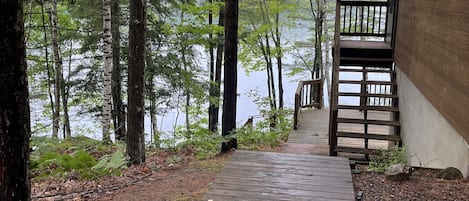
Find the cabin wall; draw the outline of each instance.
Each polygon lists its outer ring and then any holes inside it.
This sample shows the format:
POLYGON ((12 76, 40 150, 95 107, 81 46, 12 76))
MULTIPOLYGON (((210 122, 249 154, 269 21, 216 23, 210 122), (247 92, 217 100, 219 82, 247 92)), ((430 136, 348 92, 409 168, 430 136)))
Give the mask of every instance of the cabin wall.
POLYGON ((397 74, 400 113, 401 125, 401 135, 404 147, 407 149, 407 155, 412 166, 439 168, 445 168, 451 166, 460 169, 466 177, 468 173, 469 157, 469 147, 458 132, 454 128, 429 101, 405 74, 398 68, 397 74))
MULTIPOLYGON (((433 155, 435 162, 428 162, 432 165, 444 167, 454 164, 463 169, 466 175, 469 156, 466 144, 462 138, 469 143, 469 11, 469 0, 406 0, 399 3, 396 32, 395 61, 399 69, 399 75, 398 84, 400 100, 399 104, 401 113, 403 142, 409 146, 410 152, 419 155, 424 153, 433 155)), ((426 159, 431 161, 431 155, 426 159)), ((416 162, 413 158, 414 166, 416 162)))

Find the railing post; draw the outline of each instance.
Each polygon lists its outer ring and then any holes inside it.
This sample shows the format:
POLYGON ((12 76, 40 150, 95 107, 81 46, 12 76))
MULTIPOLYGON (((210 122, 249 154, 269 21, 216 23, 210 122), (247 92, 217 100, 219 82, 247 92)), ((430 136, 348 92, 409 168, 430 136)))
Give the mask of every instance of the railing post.
POLYGON ((336 16, 334 42, 334 53, 333 64, 332 83, 331 98, 330 109, 329 132, 329 154, 336 157, 337 153, 335 150, 337 143, 337 139, 336 135, 337 129, 338 104, 338 82, 340 59, 340 16, 341 0, 336 0, 336 16))

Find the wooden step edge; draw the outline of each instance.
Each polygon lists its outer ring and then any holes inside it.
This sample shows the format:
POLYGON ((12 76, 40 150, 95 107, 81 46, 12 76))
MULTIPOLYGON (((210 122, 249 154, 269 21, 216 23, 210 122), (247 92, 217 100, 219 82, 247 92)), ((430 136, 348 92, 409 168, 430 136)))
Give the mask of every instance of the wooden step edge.
POLYGON ((397 85, 397 83, 396 82, 386 81, 369 81, 353 80, 339 80, 338 82, 342 84, 368 84, 385 85, 397 85))
POLYGON ((334 148, 334 151, 339 152, 353 153, 364 154, 374 154, 378 153, 379 150, 373 149, 369 149, 365 150, 364 148, 350 147, 338 146, 334 148))
POLYGON ((359 72, 376 73, 393 73, 395 72, 391 70, 387 70, 371 69, 357 69, 343 68, 339 68, 339 71, 342 72, 359 72))
POLYGON ((358 93, 346 92, 340 92, 339 91, 338 96, 350 96, 365 97, 369 97, 386 98, 392 98, 397 99, 400 98, 396 95, 392 94, 369 94, 371 93, 364 94, 358 93))
POLYGON ((399 112, 399 108, 395 107, 383 106, 354 106, 342 105, 338 105, 338 109, 358 110, 375 111, 382 111, 395 112, 399 112))
POLYGON ((397 141, 395 142, 401 141, 401 138, 398 136, 394 135, 390 135, 374 134, 370 133, 366 135, 364 133, 348 132, 337 132, 336 136, 338 137, 351 138, 369 139, 376 140, 382 140, 393 141, 397 141))
POLYGON ((342 123, 361 124, 375 125, 392 126, 400 126, 400 124, 398 121, 384 120, 365 120, 361 119, 343 118, 338 118, 337 121, 338 123, 342 123))
POLYGON ((340 57, 340 60, 351 61, 369 61, 386 62, 392 62, 395 60, 392 58, 376 58, 360 57, 340 57))

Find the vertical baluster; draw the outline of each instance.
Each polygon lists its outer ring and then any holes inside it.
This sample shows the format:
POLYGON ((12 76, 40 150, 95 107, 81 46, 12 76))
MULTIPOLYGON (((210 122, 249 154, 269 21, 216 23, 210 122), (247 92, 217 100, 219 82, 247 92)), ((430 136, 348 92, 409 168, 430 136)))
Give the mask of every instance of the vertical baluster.
POLYGON ((382 12, 382 6, 379 6, 379 16, 378 20, 379 18, 378 27, 378 34, 382 33, 381 32, 381 26, 382 12))
MULTIPOLYGON (((374 84, 374 93, 377 94, 377 86, 378 85, 374 84)), ((378 97, 373 97, 373 104, 375 107, 376 104, 376 100, 377 102, 376 98, 378 97)))
POLYGON ((350 6, 349 21, 349 28, 348 33, 352 32, 351 31, 352 23, 352 12, 353 14, 352 10, 353 12, 353 8, 354 7, 350 6))
POLYGON ((375 22, 376 10, 376 6, 373 6, 373 14, 372 29, 372 35, 375 31, 375 22))
POLYGON ((360 33, 363 33, 363 28, 364 14, 364 8, 366 7, 362 6, 361 7, 361 13, 360 28, 360 33))
POLYGON ((347 6, 344 6, 344 9, 343 16, 344 14, 343 19, 343 27, 342 31, 345 32, 346 28, 346 18, 347 10, 347 6))
POLYGON ((366 26, 366 33, 369 33, 369 26, 370 12, 370 6, 367 6, 367 11, 366 26))
POLYGON ((354 33, 357 33, 358 17, 359 10, 359 6, 354 7, 356 8, 355 11, 355 18, 354 23, 355 21, 354 26, 354 33))

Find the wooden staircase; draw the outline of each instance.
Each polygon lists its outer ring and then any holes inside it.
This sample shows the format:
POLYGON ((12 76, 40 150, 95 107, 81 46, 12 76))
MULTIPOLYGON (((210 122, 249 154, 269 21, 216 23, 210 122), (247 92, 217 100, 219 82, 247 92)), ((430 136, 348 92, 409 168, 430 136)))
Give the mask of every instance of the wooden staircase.
POLYGON ((394 67, 393 50, 390 44, 385 38, 388 27, 384 26, 384 30, 374 28, 370 31, 369 26, 378 27, 377 23, 384 24, 381 20, 375 23, 375 17, 370 17, 370 12, 375 16, 387 16, 387 9, 378 9, 382 13, 376 14, 376 7, 387 6, 386 2, 341 1, 337 0, 336 25, 336 30, 334 49, 334 64, 333 69, 330 120, 329 133, 330 155, 337 155, 343 153, 350 155, 362 154, 364 160, 369 160, 369 156, 377 151, 370 146, 370 141, 384 141, 387 145, 396 144, 401 145, 398 101, 396 75, 394 67), (377 38, 382 37, 382 41, 352 40, 343 36, 369 36, 377 38), (347 110, 360 111, 359 115, 351 117, 343 117, 347 110), (361 144, 349 145, 347 139, 363 140, 361 144), (359 15, 368 17, 346 19, 348 16, 359 15), (369 19, 373 19, 370 25, 369 19))

